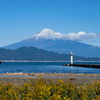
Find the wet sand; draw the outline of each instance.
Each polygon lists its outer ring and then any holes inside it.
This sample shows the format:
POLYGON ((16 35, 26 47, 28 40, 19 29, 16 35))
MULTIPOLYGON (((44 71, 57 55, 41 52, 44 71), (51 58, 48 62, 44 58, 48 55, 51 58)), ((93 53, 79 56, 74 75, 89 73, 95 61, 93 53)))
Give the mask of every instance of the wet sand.
POLYGON ((82 74, 84 73, 79 74, 67 73, 63 74, 65 73, 3 73, 5 74, 0 74, 0 82, 3 83, 11 83, 15 85, 20 85, 20 86, 24 83, 25 83, 29 82, 29 78, 36 80, 40 76, 47 80, 48 82, 48 80, 52 80, 54 83, 58 82, 59 79, 63 80, 65 82, 71 81, 69 82, 81 85, 86 84, 88 85, 94 83, 94 81, 95 81, 99 80, 100 82, 100 74, 82 74))

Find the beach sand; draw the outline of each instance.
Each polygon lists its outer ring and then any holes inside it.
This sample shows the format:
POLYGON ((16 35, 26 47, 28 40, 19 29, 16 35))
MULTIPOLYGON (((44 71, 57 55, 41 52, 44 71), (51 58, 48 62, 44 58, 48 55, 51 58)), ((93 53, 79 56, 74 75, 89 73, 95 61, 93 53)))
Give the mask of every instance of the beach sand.
POLYGON ((3 73, 5 74, 0 74, 0 82, 3 83, 7 83, 5 84, 9 83, 13 83, 12 84, 21 86, 24 82, 25 83, 29 82, 29 78, 36 80, 38 77, 39 79, 39 76, 43 77, 44 79, 48 81, 49 80, 51 80, 55 83, 59 81, 59 79, 63 80, 65 82, 71 81, 69 82, 77 84, 82 85, 86 84, 89 85, 93 83, 95 82, 93 81, 97 81, 99 80, 100 82, 100 74, 82 74, 84 73, 78 74, 68 73, 62 74, 64 73, 3 73))

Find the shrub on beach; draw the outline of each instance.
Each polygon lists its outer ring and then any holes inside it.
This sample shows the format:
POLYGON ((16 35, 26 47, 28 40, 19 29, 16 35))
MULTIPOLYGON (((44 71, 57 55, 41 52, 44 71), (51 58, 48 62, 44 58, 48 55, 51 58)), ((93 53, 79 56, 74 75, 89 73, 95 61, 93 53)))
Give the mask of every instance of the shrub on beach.
POLYGON ((21 86, 23 87, 16 86, 10 83, 6 84, 2 83, 0 83, 0 100, 100 100, 100 82, 98 81, 94 82, 94 84, 89 85, 89 86, 85 84, 81 86, 78 86, 80 85, 70 83, 70 81, 69 81, 66 83, 61 80, 55 84, 52 82, 52 80, 47 81, 41 77, 40 78, 34 81, 33 79, 30 79, 29 83, 25 83, 21 86))

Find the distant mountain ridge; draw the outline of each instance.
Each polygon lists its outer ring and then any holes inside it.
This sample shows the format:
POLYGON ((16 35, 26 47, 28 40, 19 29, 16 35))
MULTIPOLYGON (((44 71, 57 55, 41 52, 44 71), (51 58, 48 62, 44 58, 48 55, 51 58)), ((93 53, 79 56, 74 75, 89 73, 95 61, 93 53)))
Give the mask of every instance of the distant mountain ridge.
POLYGON ((72 51, 75 55, 79 56, 90 57, 100 57, 100 47, 89 45, 79 42, 70 40, 66 40, 68 39, 64 38, 64 34, 62 34, 58 32, 54 32, 53 30, 47 29, 43 29, 42 31, 36 34, 30 38, 22 41, 20 42, 15 43, 4 47, 2 48, 11 49, 16 49, 20 47, 26 46, 28 47, 30 46, 35 47, 40 49, 44 49, 50 51, 61 53, 65 53, 68 54, 72 51))
MULTIPOLYGON (((67 54, 63 54, 65 53, 60 54, 55 52, 45 51, 47 50, 40 49, 33 47, 20 47, 20 48, 13 50, 8 49, 0 48, 0 60, 18 60, 23 61, 21 60, 34 61, 70 61, 70 53, 69 55, 67 54)), ((74 61, 100 61, 100 58, 96 57, 97 58, 90 58, 75 56, 74 54, 74 61)))

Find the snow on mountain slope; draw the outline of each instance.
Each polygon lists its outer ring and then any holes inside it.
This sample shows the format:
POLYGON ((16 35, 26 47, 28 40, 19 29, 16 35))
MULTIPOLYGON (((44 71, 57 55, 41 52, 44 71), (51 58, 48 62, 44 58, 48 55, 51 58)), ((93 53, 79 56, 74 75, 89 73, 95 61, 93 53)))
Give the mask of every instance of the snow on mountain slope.
POLYGON ((58 39, 62 39, 63 36, 64 35, 58 32, 54 32, 53 30, 49 29, 43 29, 42 31, 38 33, 33 36, 34 37, 37 39, 41 38, 46 39, 55 39, 53 40, 58 39))

